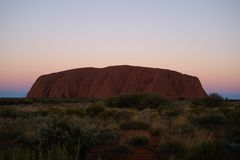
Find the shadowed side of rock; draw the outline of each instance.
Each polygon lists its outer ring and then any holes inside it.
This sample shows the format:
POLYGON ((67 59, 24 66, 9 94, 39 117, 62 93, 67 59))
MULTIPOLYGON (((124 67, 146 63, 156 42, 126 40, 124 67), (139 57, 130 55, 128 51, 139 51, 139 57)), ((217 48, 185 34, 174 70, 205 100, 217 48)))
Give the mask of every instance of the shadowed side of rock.
POLYGON ((170 99, 186 98, 190 99, 197 98, 201 98, 207 96, 198 78, 193 76, 183 74, 174 71, 162 69, 141 67, 129 66, 111 66, 113 67, 99 68, 83 68, 71 70, 40 76, 33 85, 27 96, 29 98, 72 98, 76 97, 95 98, 104 99, 121 94, 138 93, 150 93, 159 94, 170 99))

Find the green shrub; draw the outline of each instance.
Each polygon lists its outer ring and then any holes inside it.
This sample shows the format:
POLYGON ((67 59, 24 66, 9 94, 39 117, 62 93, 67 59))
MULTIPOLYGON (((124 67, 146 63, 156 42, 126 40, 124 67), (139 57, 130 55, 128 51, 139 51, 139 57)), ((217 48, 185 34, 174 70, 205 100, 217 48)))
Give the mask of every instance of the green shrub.
POLYGON ((67 120, 63 119, 54 119, 49 123, 48 123, 47 127, 40 130, 39 134, 41 147, 43 150, 48 151, 52 147, 58 145, 65 148, 69 154, 69 158, 74 159, 84 159, 86 155, 90 148, 91 148, 95 145, 100 142, 100 131, 96 128, 91 128, 88 126, 82 125, 84 126, 77 126, 67 120))
POLYGON ((224 98, 220 95, 216 93, 210 93, 208 97, 200 99, 194 99, 192 102, 193 105, 195 106, 199 106, 214 107, 220 107, 222 106, 224 102, 224 98))
POLYGON ((148 95, 143 96, 142 100, 141 98, 140 106, 154 108, 158 107, 167 103, 166 99, 165 99, 158 95, 150 94, 146 94, 148 95))
POLYGON ((132 94, 128 94, 124 95, 120 95, 115 97, 113 97, 107 100, 105 104, 110 107, 128 108, 130 107, 139 106, 141 98, 141 96, 140 95, 132 94))
POLYGON ((120 124, 120 128, 126 130, 141 130, 141 129, 145 130, 150 128, 151 127, 149 123, 142 121, 127 121, 129 122, 124 122, 120 124))
POLYGON ((207 107, 219 107, 223 104, 224 100, 222 96, 216 93, 214 93, 210 94, 207 98, 204 99, 204 105, 207 107))
POLYGON ((224 115, 219 113, 207 113, 209 114, 200 115, 202 116, 192 117, 190 116, 189 118, 191 123, 198 126, 203 128, 207 128, 210 129, 211 127, 215 127, 222 126, 226 123, 226 119, 224 115))
POLYGON ((215 143, 211 142, 213 143, 208 142, 210 143, 203 143, 202 145, 194 147, 193 149, 189 151, 189 154, 186 159, 189 160, 223 160, 227 159, 226 156, 225 150, 223 146, 219 144, 215 143))
POLYGON ((87 114, 91 117, 93 117, 97 116, 102 112, 106 109, 105 108, 101 106, 97 106, 99 105, 95 106, 91 106, 86 109, 87 114))
POLYGON ((144 136, 135 136, 137 137, 133 137, 129 140, 128 144, 129 142, 129 145, 134 146, 143 146, 148 145, 149 140, 148 137, 144 136))
POLYGON ((161 142, 158 146, 156 152, 159 158, 160 159, 167 160, 171 158, 172 159, 183 159, 186 153, 186 149, 184 145, 182 143, 176 142, 168 142, 161 144, 161 142))
POLYGON ((160 106, 161 105, 166 104, 167 100, 158 95, 152 94, 128 94, 124 95, 121 95, 113 97, 105 101, 106 106, 112 107, 127 108, 139 108, 148 107, 155 108, 160 106))

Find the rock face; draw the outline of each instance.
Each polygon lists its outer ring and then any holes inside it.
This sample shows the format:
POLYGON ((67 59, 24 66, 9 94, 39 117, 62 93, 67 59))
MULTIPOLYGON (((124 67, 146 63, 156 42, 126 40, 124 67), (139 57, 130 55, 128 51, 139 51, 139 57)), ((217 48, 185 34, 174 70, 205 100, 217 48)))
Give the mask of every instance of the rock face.
POLYGON ((121 94, 138 93, 150 93, 159 94, 169 99, 188 98, 186 99, 201 98, 207 96, 206 92, 204 91, 198 78, 196 77, 169 70, 155 68, 151 68, 131 66, 124 65, 122 66, 114 66, 103 68, 83 68, 64 71, 40 76, 36 81, 27 95, 28 98, 71 98, 76 97, 95 98, 104 99, 121 94))

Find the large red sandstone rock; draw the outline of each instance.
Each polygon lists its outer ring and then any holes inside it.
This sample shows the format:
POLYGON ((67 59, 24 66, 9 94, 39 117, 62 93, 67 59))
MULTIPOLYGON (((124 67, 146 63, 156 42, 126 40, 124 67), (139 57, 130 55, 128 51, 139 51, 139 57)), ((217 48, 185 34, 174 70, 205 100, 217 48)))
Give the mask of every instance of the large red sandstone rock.
POLYGON ((187 98, 191 99, 205 97, 206 93, 202 87, 200 82, 198 78, 177 72, 169 70, 154 68, 150 68, 131 66, 110 66, 112 67, 100 68, 84 68, 76 69, 45 75, 40 76, 36 81, 29 92, 27 96, 29 98, 67 98, 76 97, 97 98, 104 99, 121 94, 136 93, 156 93, 169 98, 170 99, 187 98))

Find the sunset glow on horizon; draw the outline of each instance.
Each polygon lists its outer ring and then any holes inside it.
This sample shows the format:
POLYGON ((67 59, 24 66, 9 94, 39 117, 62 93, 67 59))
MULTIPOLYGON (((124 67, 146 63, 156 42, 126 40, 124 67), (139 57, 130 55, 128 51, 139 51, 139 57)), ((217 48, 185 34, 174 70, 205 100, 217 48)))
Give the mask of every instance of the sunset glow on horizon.
POLYGON ((15 0, 0 0, 0 97, 24 97, 27 93, 34 82, 40 75, 77 68, 86 67, 104 67, 116 65, 129 65, 167 69, 173 70, 198 77, 207 93, 217 92, 223 96, 233 99, 240 99, 240 1, 236 0, 195 0, 197 1, 185 0, 181 1, 175 0, 161 0, 157 1, 153 0, 146 1, 142 0, 119 0, 113 1, 107 0, 99 1, 95 0, 83 1, 71 0, 67 1, 61 0, 48 0, 35 1, 25 0, 21 1, 15 0))

